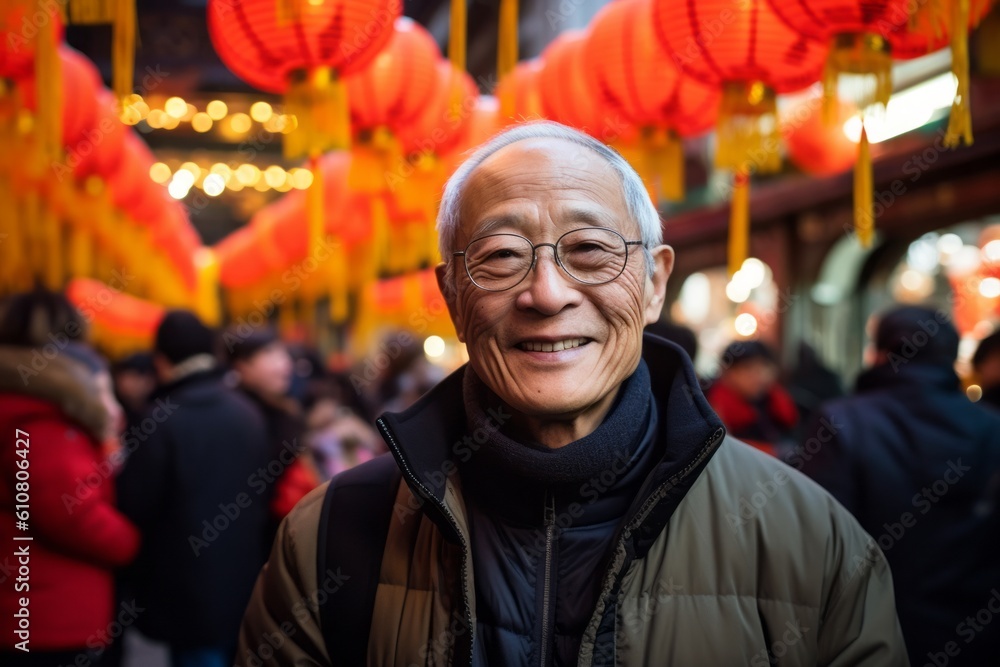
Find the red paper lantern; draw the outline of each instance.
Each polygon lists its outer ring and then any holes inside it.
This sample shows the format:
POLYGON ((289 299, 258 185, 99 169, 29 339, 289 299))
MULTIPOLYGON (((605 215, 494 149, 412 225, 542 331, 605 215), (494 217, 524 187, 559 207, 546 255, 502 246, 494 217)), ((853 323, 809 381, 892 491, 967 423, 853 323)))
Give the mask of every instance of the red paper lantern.
POLYGON ((67 162, 72 169, 75 177, 81 180, 91 175, 96 175, 107 178, 117 169, 127 132, 125 125, 121 122, 117 110, 117 100, 111 92, 105 89, 99 92, 96 97, 96 122, 82 134, 75 144, 66 144, 67 162))
POLYGON ((478 90, 473 80, 466 72, 456 70, 449 61, 439 61, 436 65, 437 83, 432 97, 422 112, 412 123, 398 128, 397 133, 404 155, 409 156, 413 153, 432 153, 440 155, 449 152, 460 139, 475 107, 478 90))
POLYGON ((134 220, 140 221, 145 216, 152 216, 153 211, 143 210, 142 204, 151 187, 164 188, 151 180, 149 174, 151 165, 155 162, 155 158, 145 142, 134 133, 127 131, 124 140, 116 170, 108 177, 106 183, 111 195, 112 204, 134 220))
POLYGON ((830 176, 848 171, 857 159, 858 145, 846 136, 843 129, 843 124, 857 112, 857 108, 849 102, 839 100, 835 124, 824 123, 821 96, 816 96, 807 99, 781 115, 781 128, 790 160, 804 172, 816 176, 830 176))
POLYGON ((208 28, 213 44, 225 64, 239 77, 256 88, 273 93, 285 93, 297 72, 328 66, 342 77, 364 68, 390 40, 394 21, 400 15, 402 4, 393 0, 325 0, 321 2, 293 2, 295 9, 285 16, 280 15, 282 3, 271 0, 209 0, 208 5, 208 28))
POLYGON ((266 91, 285 94, 286 112, 297 117, 297 129, 284 137, 285 157, 316 156, 328 149, 346 147, 349 142, 349 120, 344 88, 339 78, 363 69, 389 41, 395 19, 400 15, 402 4, 396 0, 326 0, 322 2, 259 0, 210 0, 208 4, 208 28, 213 43, 223 61, 233 72, 252 85, 266 91))
POLYGON ((777 16, 765 0, 750 0, 736 4, 728 0, 701 0, 697 3, 680 0, 654 0, 652 17, 656 34, 678 68, 701 81, 718 85, 729 82, 760 82, 779 93, 790 92, 807 86, 819 79, 826 53, 825 45, 795 31, 777 16))
POLYGON ((543 64, 540 59, 536 58, 526 61, 519 62, 510 73, 500 80, 495 89, 495 94, 503 108, 502 115, 515 121, 533 120, 543 118, 544 112, 541 101, 540 84, 540 76, 543 64))
POLYGON ((440 52, 432 36, 420 25, 407 17, 398 18, 387 45, 366 68, 345 79, 352 121, 355 130, 372 129, 383 126, 395 131, 414 121, 425 109, 431 98, 437 85, 438 74, 435 68, 440 58, 440 52))
POLYGON ((578 128, 603 141, 612 141, 628 129, 627 124, 609 114, 603 104, 591 78, 586 73, 583 59, 589 33, 582 30, 562 32, 542 53, 543 66, 539 76, 542 104, 546 116, 564 124, 578 128))
MULTIPOLYGON (((79 52, 66 45, 61 45, 58 50, 61 63, 62 95, 64 101, 62 113, 63 139, 65 145, 72 147, 83 137, 84 132, 95 126, 97 121, 97 108, 96 97, 103 87, 99 71, 89 59, 79 52)), ((20 82, 26 109, 37 111, 37 88, 34 77, 29 77, 20 82)))
POLYGON ((80 309, 92 314, 94 318, 94 324, 104 329, 108 333, 131 337, 147 338, 151 344, 156 330, 164 314, 164 307, 111 288, 100 281, 88 278, 73 278, 68 283, 65 291, 68 300, 80 309), (101 304, 101 308, 94 308, 95 303, 101 304))
POLYGON ((15 79, 22 79, 33 75, 35 64, 35 38, 40 30, 55 29, 54 42, 61 43, 64 36, 64 27, 56 3, 39 2, 35 3, 23 2, 7 5, 7 11, 0 13, 0 33, 3 37, 0 47, 0 77, 15 79))

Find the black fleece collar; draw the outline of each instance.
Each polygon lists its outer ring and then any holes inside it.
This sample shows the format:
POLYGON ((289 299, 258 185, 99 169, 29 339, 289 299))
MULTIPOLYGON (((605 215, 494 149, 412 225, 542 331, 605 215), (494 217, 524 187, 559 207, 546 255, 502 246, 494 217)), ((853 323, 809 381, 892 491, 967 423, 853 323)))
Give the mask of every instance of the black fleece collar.
MULTIPOLYGON (((669 496, 682 497, 715 450, 706 453, 706 447, 718 447, 724 433, 722 423, 704 398, 691 362, 680 346, 646 333, 644 337, 643 358, 649 368, 650 388, 658 410, 658 449, 662 455, 633 502, 629 514, 636 514, 649 496, 665 484, 670 484, 669 496)), ((459 467, 475 456, 488 436, 488 432, 468 432, 462 381, 467 367, 463 366, 440 383, 404 412, 384 414, 376 421, 407 482, 417 497, 432 501, 431 507, 442 507, 447 477, 457 473, 459 467)), ((483 407, 489 419, 488 428, 501 425, 512 415, 503 405, 483 407)), ((453 532, 439 510, 428 515, 449 534, 453 532)))

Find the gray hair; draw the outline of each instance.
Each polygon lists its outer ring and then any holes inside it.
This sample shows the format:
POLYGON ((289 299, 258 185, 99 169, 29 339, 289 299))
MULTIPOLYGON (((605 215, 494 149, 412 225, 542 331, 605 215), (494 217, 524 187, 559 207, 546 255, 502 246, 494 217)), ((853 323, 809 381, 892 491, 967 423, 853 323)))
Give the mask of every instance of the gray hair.
POLYGON ((447 265, 448 287, 453 286, 453 259, 454 245, 460 221, 461 204, 469 176, 480 165, 492 155, 504 148, 522 140, 541 138, 561 139, 587 148, 601 157, 617 174, 621 180, 625 202, 629 214, 638 224, 648 271, 652 276, 655 266, 649 249, 662 244, 662 229, 659 215, 640 177, 628 162, 615 150, 584 133, 553 121, 533 121, 520 124, 501 132, 479 147, 452 175, 446 183, 437 218, 437 227, 441 257, 447 265))

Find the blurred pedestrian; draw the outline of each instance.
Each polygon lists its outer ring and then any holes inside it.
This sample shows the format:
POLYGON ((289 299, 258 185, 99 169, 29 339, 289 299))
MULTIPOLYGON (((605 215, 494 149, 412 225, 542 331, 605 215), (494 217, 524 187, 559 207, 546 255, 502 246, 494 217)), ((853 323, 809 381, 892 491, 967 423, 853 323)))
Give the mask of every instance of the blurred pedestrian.
POLYGON ((323 482, 340 473, 372 459, 381 451, 381 440, 374 429, 357 415, 351 408, 340 401, 335 389, 328 382, 314 381, 307 392, 305 407, 306 411, 307 439, 318 466, 323 482))
POLYGON ((984 405, 1000 408, 1000 332, 996 332, 982 339, 972 359, 972 364, 976 379, 982 390, 982 396, 980 400, 984 405))
POLYGON ((1 664, 7 667, 26 665, 100 664, 118 633, 111 632, 119 611, 115 608, 113 570, 130 562, 139 550, 139 531, 114 505, 114 459, 109 459, 104 443, 115 442, 123 424, 122 411, 113 397, 106 361, 79 341, 84 331, 84 321, 63 296, 39 290, 9 298, 0 314, 0 429, 6 440, 0 451, 0 541, 11 548, 3 562, 5 583, 0 589, 1 664))
POLYGON ((798 361, 787 382, 788 393, 792 397, 800 415, 800 423, 808 422, 812 414, 825 402, 845 395, 839 375, 825 365, 818 352, 810 345, 802 340, 798 349, 798 361))
POLYGON ((142 552, 129 577, 130 592, 145 611, 138 617, 137 627, 150 638, 169 644, 173 667, 221 667, 231 665, 239 622, 257 574, 267 554, 268 502, 264 496, 274 463, 264 423, 256 408, 245 396, 225 386, 215 352, 213 333, 191 312, 174 310, 167 313, 156 331, 154 362, 160 382, 141 428, 125 438, 132 450, 119 479, 121 507, 139 525, 144 537, 142 552))
POLYGON ((736 341, 727 346, 721 358, 721 372, 706 394, 709 403, 722 420, 730 434, 772 455, 777 455, 781 448, 794 444, 793 431, 798 422, 798 411, 790 395, 778 383, 779 368, 776 355, 767 345, 758 341, 736 341))
POLYGON ((112 364, 111 372, 115 394, 124 411, 127 431, 141 421, 146 410, 149 398, 156 387, 156 377, 152 354, 145 352, 133 354, 112 364))
POLYGON ((231 366, 237 377, 239 387, 263 415, 272 458, 282 463, 282 471, 276 476, 269 494, 275 532, 280 521, 305 495, 319 484, 319 478, 308 456, 308 447, 305 437, 305 425, 301 406, 288 394, 293 378, 293 360, 286 346, 272 328, 256 328, 246 336, 233 329, 224 336, 231 366))
POLYGON ((945 314, 924 307, 906 306, 886 312, 877 325, 875 365, 859 376, 855 395, 824 405, 808 432, 808 437, 789 461, 828 489, 876 540, 869 546, 870 556, 855 565, 861 571, 883 550, 893 572, 897 609, 912 665, 982 666, 996 664, 1000 653, 1000 623, 982 624, 982 609, 1000 610, 1000 415, 967 400, 954 369, 960 336, 945 314))

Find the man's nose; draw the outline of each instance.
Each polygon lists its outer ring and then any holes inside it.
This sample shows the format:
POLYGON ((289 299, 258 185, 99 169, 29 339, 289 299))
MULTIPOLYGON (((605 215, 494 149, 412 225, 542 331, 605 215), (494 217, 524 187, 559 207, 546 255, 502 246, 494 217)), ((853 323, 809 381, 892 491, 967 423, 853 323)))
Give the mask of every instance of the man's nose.
POLYGON ((581 297, 581 292, 575 287, 573 279, 557 264, 554 245, 548 244, 541 244, 536 246, 534 262, 531 270, 525 280, 528 282, 527 288, 518 295, 518 306, 525 308, 530 308, 545 314, 556 314, 566 307, 577 304, 581 297), (544 252, 546 248, 552 252, 544 252))

